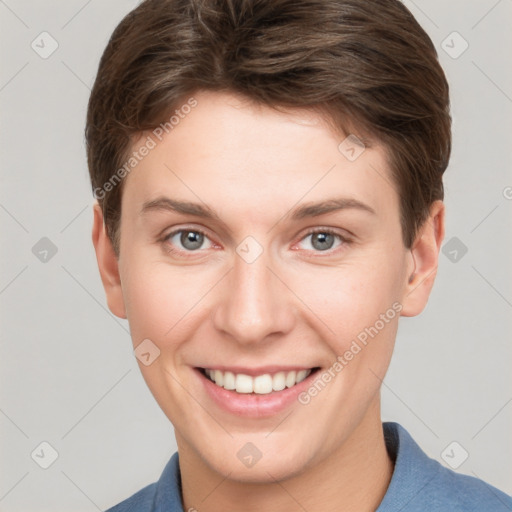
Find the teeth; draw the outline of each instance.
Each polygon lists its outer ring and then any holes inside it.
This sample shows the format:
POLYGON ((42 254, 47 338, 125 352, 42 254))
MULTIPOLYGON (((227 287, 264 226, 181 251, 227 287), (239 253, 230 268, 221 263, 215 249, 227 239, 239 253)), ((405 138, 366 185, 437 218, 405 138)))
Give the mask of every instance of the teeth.
POLYGON ((224 382, 224 378, 223 373, 219 370, 215 370, 214 373, 214 378, 215 382, 222 386, 224 382))
POLYGON ((229 390, 234 390, 238 393, 249 394, 247 393, 268 394, 274 391, 280 391, 286 388, 289 388, 301 382, 311 373, 311 369, 305 370, 285 372, 281 371, 274 374, 265 374, 254 377, 244 374, 235 374, 229 371, 224 372, 220 370, 215 370, 205 369, 206 375, 219 386, 229 390))
MULTIPOLYGON (((236 387, 235 381, 235 376, 231 371, 230 373, 229 371, 224 373, 224 378, 223 387, 227 390, 234 390, 236 387)), ((217 383, 217 379, 215 379, 216 384, 217 383)), ((219 371, 219 373, 223 373, 221 372, 219 371)))
MULTIPOLYGON (((242 374, 236 374, 235 385, 237 393, 252 393, 254 389, 253 379, 249 376, 242 374)), ((219 383, 217 384, 220 386, 222 385, 219 383)), ((217 380, 214 381, 217 383, 217 380)))
POLYGON ((283 390, 286 386, 286 376, 285 372, 278 372, 273 376, 272 381, 272 389, 276 391, 278 391, 283 390))
POLYGON ((295 384, 296 380, 296 372, 294 371, 287 373, 285 380, 286 387, 290 388, 291 387, 295 384))

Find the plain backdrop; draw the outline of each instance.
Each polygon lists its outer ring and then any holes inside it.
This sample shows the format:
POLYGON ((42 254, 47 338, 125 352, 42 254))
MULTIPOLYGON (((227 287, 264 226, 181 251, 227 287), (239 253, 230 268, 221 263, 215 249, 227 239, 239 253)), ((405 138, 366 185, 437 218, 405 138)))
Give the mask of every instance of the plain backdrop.
MULTIPOLYGON (((91 241, 93 198, 88 180, 83 135, 87 101, 102 52, 115 25, 138 3, 134 0, 78 0, 34 2, 26 0, 0 0, 0 64, 1 154, 0 219, 1 232, 0 303, 1 336, 0 439, 1 454, 0 511, 90 511, 106 509, 157 479, 176 446, 173 429, 147 389, 133 355, 127 322, 113 317, 108 311, 91 241)), ((405 426, 428 455, 446 465, 444 454, 461 463, 457 471, 479 477, 512 494, 512 387, 511 376, 512 278, 512 156, 511 152, 512 100, 512 0, 414 0, 405 3, 433 39, 451 87, 453 126, 453 155, 446 176, 447 233, 439 265, 437 281, 428 306, 421 316, 401 320, 394 358, 382 388, 383 420, 394 420, 405 426)))

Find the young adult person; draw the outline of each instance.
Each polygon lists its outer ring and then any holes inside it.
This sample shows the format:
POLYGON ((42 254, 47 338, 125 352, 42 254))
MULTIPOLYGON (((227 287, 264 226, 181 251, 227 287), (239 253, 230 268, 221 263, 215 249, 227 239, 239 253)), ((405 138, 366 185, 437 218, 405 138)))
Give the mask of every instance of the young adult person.
POLYGON ((95 196, 93 241, 109 308, 117 316, 128 319, 135 353, 147 385, 174 427, 178 452, 172 455, 160 479, 109 510, 113 511, 300 511, 511 511, 512 499, 481 480, 452 472, 427 456, 400 424, 380 421, 380 388, 391 358, 400 316, 417 316, 425 306, 434 282, 444 230, 443 174, 449 162, 451 142, 448 84, 430 39, 401 1, 393 0, 146 0, 126 16, 115 30, 102 57, 88 107, 86 134, 90 175, 95 196))

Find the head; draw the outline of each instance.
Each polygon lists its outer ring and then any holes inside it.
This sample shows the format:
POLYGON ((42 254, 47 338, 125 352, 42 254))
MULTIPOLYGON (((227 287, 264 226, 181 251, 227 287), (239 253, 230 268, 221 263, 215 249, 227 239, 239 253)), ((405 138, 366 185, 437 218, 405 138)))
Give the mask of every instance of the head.
POLYGON ((142 3, 117 26, 103 54, 89 103, 86 132, 88 163, 96 200, 93 237, 110 311, 129 320, 134 347, 149 339, 157 358, 140 369, 158 403, 174 425, 179 447, 199 455, 208 466, 242 480, 263 481, 269 473, 285 477, 321 460, 338 448, 361 426, 378 417, 380 381, 388 368, 400 316, 415 316, 425 307, 435 277, 439 247, 444 235, 443 174, 449 162, 451 143, 448 85, 431 40, 399 0, 276 0, 256 2, 240 0, 149 0, 142 3), (260 368, 268 366, 318 368, 317 377, 335 374, 320 391, 307 392, 284 411, 248 417, 230 413, 208 398, 198 368, 260 368), (248 470, 235 455, 250 440, 263 454, 261 463, 248 470))

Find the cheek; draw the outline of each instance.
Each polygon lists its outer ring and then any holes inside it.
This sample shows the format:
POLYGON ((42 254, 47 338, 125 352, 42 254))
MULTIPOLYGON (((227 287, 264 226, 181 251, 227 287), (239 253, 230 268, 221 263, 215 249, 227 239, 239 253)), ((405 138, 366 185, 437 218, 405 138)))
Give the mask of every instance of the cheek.
POLYGON ((180 339, 180 335, 201 311, 201 299, 211 287, 212 276, 191 267, 176 268, 159 261, 147 263, 142 259, 133 258, 126 267, 125 278, 123 282, 123 291, 128 319, 134 345, 138 344, 143 339, 148 338, 155 342, 161 349, 167 349, 173 345, 173 340, 180 339))
MULTIPOLYGON (((300 308, 302 318, 309 316, 314 328, 331 346, 338 354, 343 352, 358 335, 375 324, 381 315, 386 313, 399 298, 401 269, 403 256, 388 249, 380 251, 367 251, 364 258, 354 258, 335 266, 309 265, 305 268, 281 268, 280 273, 293 291, 289 298, 289 307, 300 308)), ((134 346, 148 337, 164 350, 172 349, 173 341, 186 338, 191 326, 197 325, 205 313, 206 303, 210 308, 223 284, 217 282, 225 271, 224 267, 194 265, 177 267, 133 249, 121 269, 126 309, 134 346)))
POLYGON ((398 306, 392 306, 400 301, 400 264, 395 261, 380 259, 379 264, 345 265, 334 268, 311 269, 306 278, 302 277, 296 277, 296 292, 324 325, 323 331, 327 339, 336 340, 337 348, 341 349, 361 332, 377 323, 383 314, 385 315, 386 325, 397 318, 396 310, 398 306))

